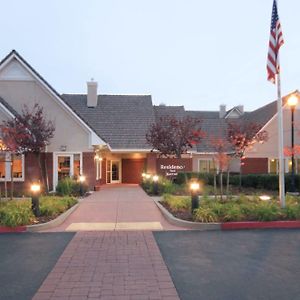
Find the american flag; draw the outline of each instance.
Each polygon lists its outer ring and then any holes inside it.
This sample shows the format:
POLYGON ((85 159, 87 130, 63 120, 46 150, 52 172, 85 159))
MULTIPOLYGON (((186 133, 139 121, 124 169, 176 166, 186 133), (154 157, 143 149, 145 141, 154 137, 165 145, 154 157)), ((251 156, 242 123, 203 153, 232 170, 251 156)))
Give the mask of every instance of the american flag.
POLYGON ((277 7, 277 2, 278 1, 274 0, 273 4, 272 13, 271 23, 270 34, 269 46, 267 62, 267 75, 268 73, 267 79, 275 84, 276 80, 276 76, 279 72, 279 59, 278 55, 280 47, 282 46, 284 42, 282 33, 281 26, 279 19, 277 7))

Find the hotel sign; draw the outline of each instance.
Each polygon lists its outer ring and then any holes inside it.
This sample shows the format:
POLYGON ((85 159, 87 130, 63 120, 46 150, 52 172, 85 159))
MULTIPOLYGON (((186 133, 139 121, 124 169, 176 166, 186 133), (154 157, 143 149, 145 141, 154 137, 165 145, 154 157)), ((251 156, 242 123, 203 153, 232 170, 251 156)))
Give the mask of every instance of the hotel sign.
POLYGON ((157 161, 157 169, 159 174, 164 176, 167 177, 175 177, 177 176, 179 172, 188 172, 192 171, 192 159, 186 159, 166 158, 159 158, 157 161))

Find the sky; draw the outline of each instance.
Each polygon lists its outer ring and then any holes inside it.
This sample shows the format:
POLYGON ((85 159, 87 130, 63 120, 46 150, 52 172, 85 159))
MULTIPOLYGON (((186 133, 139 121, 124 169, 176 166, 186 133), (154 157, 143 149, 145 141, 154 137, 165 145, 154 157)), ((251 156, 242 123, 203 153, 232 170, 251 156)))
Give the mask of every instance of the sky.
MULTIPOLYGON (((0 37, 0 58, 4 57, 14 48, 60 93, 86 93, 86 82, 93 78, 98 81, 98 94, 152 94, 154 104, 184 105, 187 110, 218 110, 220 104, 226 104, 228 109, 236 105, 243 104, 246 111, 253 110, 276 99, 276 86, 266 80, 266 63, 272 7, 273 0, 208 0, 47 0, 6 1, 1 0, 0 37)), ((283 95, 300 88, 300 25, 299 18, 300 0, 278 0, 278 9, 285 43, 280 50, 282 91, 283 95)))

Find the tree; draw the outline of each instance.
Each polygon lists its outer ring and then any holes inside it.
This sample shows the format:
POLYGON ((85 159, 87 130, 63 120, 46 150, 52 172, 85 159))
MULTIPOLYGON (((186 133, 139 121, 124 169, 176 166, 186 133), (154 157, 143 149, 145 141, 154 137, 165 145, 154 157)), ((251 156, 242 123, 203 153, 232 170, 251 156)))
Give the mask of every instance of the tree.
POLYGON ((227 154, 229 146, 227 140, 223 138, 219 137, 211 136, 210 139, 210 144, 215 153, 214 156, 215 167, 214 180, 214 184, 215 196, 216 194, 216 177, 217 175, 216 162, 218 165, 220 176, 220 188, 221 200, 223 196, 223 174, 226 170, 227 174, 227 178, 226 193, 228 197, 229 191, 229 169, 231 157, 227 154))
POLYGON ((196 144, 200 143, 202 138, 205 136, 203 131, 201 129, 201 120, 197 118, 193 118, 189 116, 179 119, 173 116, 165 116, 167 117, 160 118, 158 122, 152 124, 149 129, 146 135, 147 143, 160 152, 160 155, 165 156, 174 156, 179 158, 196 144))
POLYGON ((36 155, 38 161, 40 172, 40 178, 43 183, 45 183, 46 189, 48 190, 46 165, 46 161, 44 159, 44 173, 43 171, 41 159, 41 154, 45 149, 46 146, 50 144, 51 137, 53 138, 55 129, 54 124, 52 121, 46 119, 43 109, 37 102, 31 109, 25 104, 20 115, 15 116, 15 118, 3 122, 0 128, 4 145, 5 145, 8 150, 13 153, 22 154, 32 153, 36 155))
POLYGON ((268 132, 264 130, 261 132, 262 125, 252 122, 243 122, 245 123, 237 122, 229 122, 227 130, 227 140, 231 145, 233 149, 235 157, 240 159, 241 163, 240 178, 240 187, 241 185, 241 178, 242 168, 243 162, 241 161, 245 158, 244 155, 246 150, 252 147, 255 142, 263 143, 268 140, 268 132))

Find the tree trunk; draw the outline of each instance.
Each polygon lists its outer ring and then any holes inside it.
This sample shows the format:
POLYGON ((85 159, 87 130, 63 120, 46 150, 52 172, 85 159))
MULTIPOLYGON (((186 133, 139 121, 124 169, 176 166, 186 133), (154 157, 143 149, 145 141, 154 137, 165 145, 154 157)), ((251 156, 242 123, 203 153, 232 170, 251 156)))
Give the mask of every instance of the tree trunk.
POLYGON ((223 171, 221 171, 220 174, 220 192, 221 200, 223 200, 223 171))
POLYGON ((49 180, 48 176, 47 161, 47 156, 45 152, 44 166, 44 170, 45 174, 44 173, 46 192, 49 193, 49 180))
POLYGON ((10 173, 11 177, 11 181, 10 192, 10 197, 11 201, 13 199, 14 189, 13 173, 13 154, 11 154, 10 164, 11 168, 10 167, 11 171, 10 173))
POLYGON ((217 171, 215 168, 214 173, 214 195, 216 199, 217 197, 217 171))
POLYGON ((37 155, 36 156, 37 158, 40 171, 40 178, 39 178, 43 186, 42 188, 45 187, 45 182, 43 174, 42 166, 41 161, 41 153, 39 152, 35 154, 37 155))
POLYGON ((226 190, 226 198, 228 201, 229 193, 229 182, 230 172, 228 167, 227 171, 227 175, 226 190))

